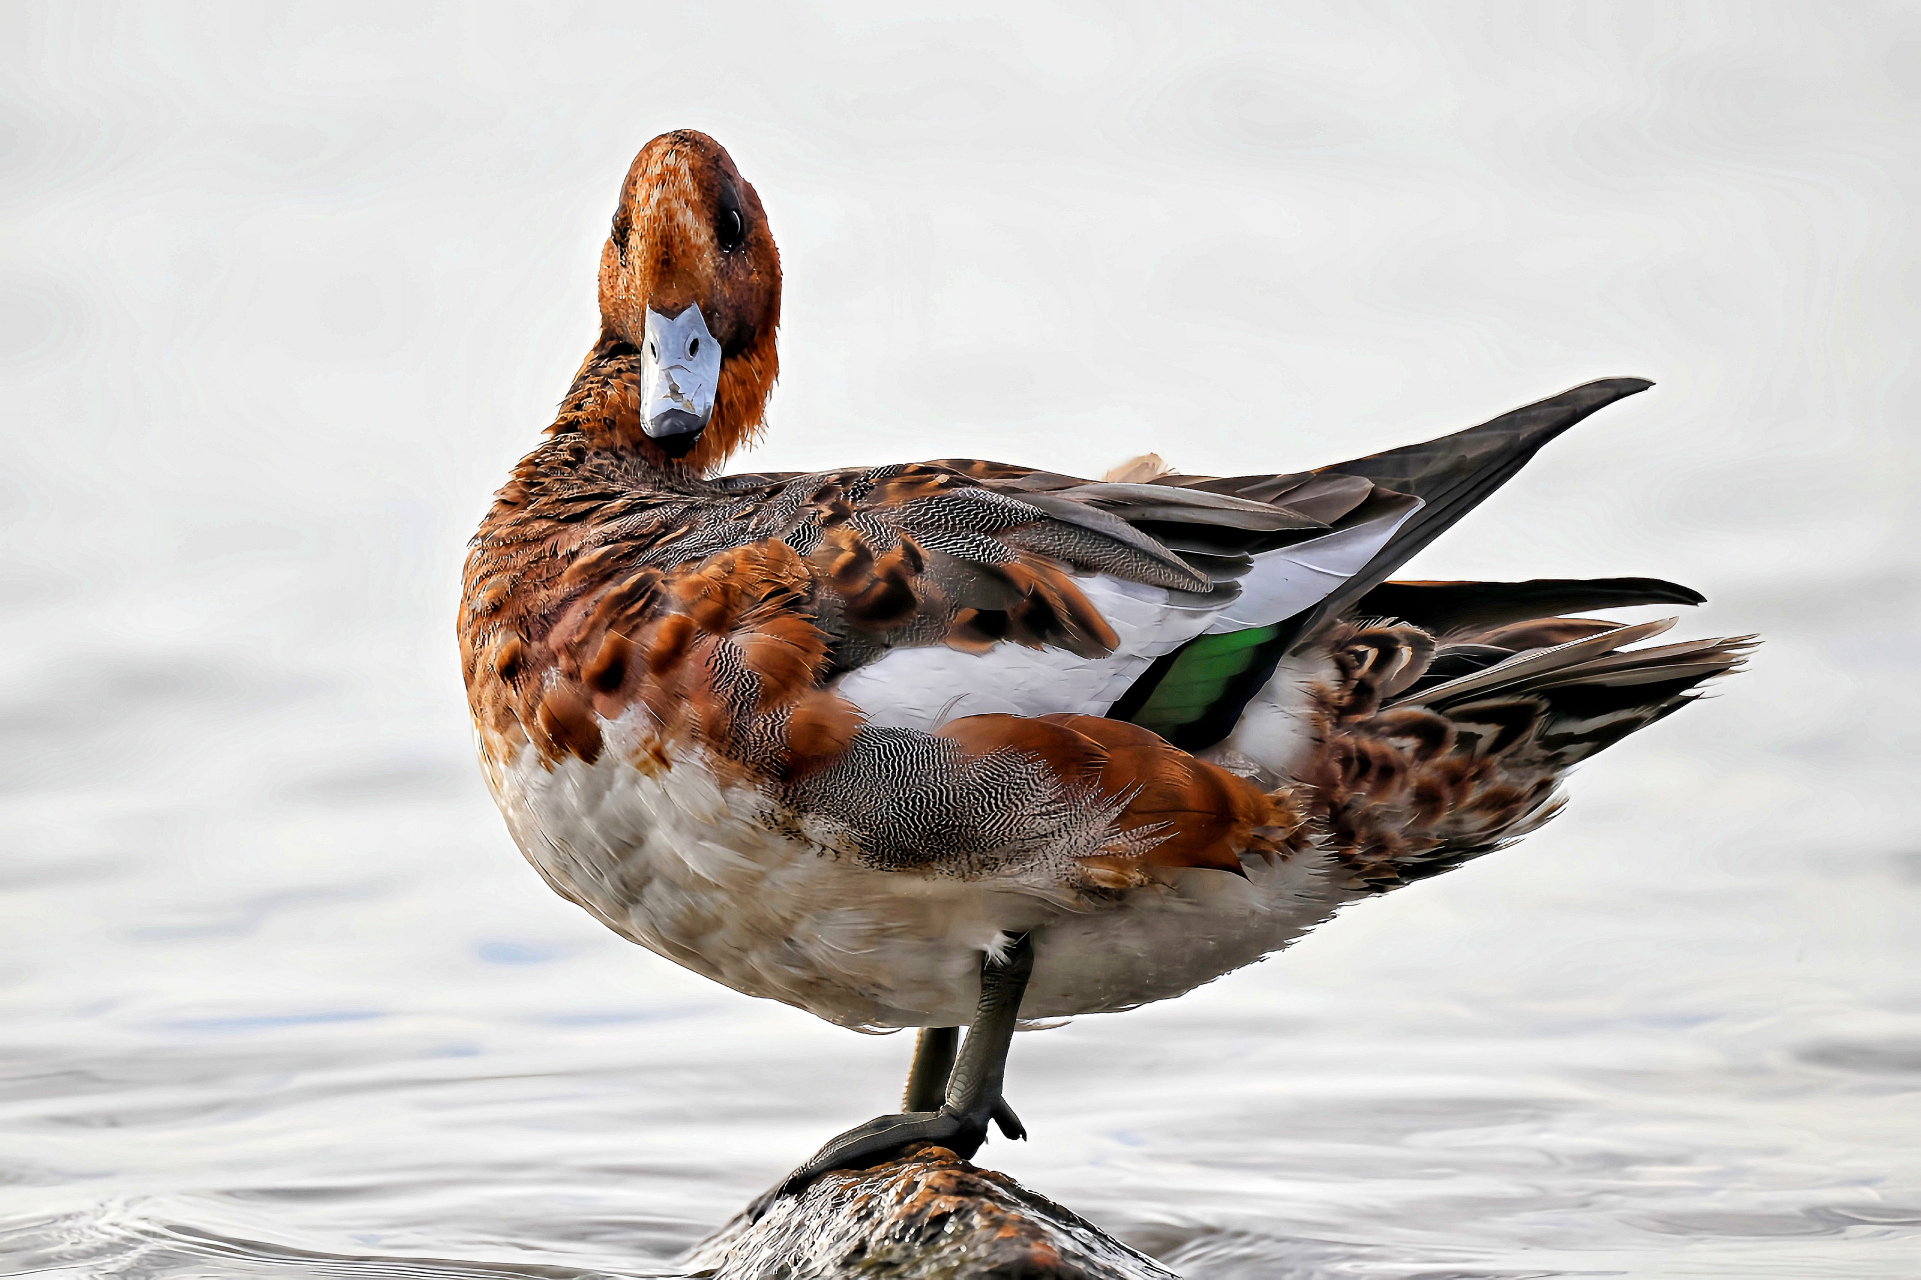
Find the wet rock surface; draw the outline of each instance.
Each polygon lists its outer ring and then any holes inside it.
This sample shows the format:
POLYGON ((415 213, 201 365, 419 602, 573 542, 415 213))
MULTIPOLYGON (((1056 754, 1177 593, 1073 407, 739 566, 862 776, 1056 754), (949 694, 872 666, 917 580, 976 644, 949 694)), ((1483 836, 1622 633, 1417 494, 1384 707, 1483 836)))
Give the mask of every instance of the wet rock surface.
POLYGON ((893 1280, 1079 1280, 1173 1280, 1174 1274, 1068 1210, 1024 1188, 1006 1175, 977 1168, 944 1148, 930 1146, 869 1170, 826 1173, 800 1194, 773 1201, 757 1221, 746 1211, 694 1249, 686 1263, 695 1274, 715 1280, 818 1280, 877 1277, 893 1280))

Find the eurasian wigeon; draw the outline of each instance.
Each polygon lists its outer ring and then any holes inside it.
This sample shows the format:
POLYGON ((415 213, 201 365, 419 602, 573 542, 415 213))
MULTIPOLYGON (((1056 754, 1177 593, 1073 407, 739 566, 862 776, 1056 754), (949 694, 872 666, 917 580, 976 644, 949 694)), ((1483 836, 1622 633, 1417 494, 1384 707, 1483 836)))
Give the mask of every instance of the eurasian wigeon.
POLYGON ((1388 576, 1581 418, 1650 384, 1630 378, 1594 382, 1448 437, 1313 471, 1223 479, 1173 474, 1147 463, 1100 482, 1000 463, 953 459, 806 474, 718 476, 727 456, 756 435, 777 370, 780 260, 761 202, 722 147, 701 133, 678 130, 650 141, 628 171, 600 262, 601 331, 541 444, 518 464, 470 545, 458 631, 484 772, 515 841, 552 887, 625 937, 717 981, 857 1029, 923 1028, 903 1109, 839 1136, 789 1179, 876 1162, 918 1141, 973 1154, 991 1122, 1021 1137, 1001 1077, 1015 1022, 1117 1010, 1176 996, 1287 945, 1341 908, 1498 848, 1548 820, 1569 767, 1689 702, 1701 683, 1741 665, 1745 637, 1630 649, 1670 624, 1627 625, 1561 614, 1612 606, 1699 603, 1694 591, 1654 579, 1391 583, 1388 576))

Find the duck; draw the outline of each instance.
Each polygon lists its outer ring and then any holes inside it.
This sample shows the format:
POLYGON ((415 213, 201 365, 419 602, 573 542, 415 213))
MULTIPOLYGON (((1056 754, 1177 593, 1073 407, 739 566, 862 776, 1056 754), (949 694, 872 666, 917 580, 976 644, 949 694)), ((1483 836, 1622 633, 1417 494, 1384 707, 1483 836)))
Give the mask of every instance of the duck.
POLYGON ((1626 624, 1587 615, 1619 607, 1702 603, 1694 590, 1656 578, 1407 581, 1392 574, 1508 480, 1542 447, 1595 412, 1652 385, 1637 377, 1596 380, 1441 438, 1309 470, 1222 477, 1180 474, 1150 455, 1095 479, 959 457, 814 472, 723 474, 726 459, 759 437, 778 370, 781 259, 760 198, 719 142, 682 129, 647 142, 625 175, 598 267, 599 332, 549 427, 499 490, 467 549, 457 631, 481 768, 513 841, 549 886, 624 938, 723 985, 862 1032, 918 1031, 902 1105, 834 1137, 775 1189, 790 1194, 827 1170, 869 1167, 926 1143, 972 1158, 993 1126, 1010 1139, 1027 1134, 1003 1090, 1016 1028, 1168 1000, 1283 949, 1345 908, 1499 850, 1555 817, 1573 767, 1683 707, 1744 662, 1754 636, 1649 644, 1675 620, 1626 624))

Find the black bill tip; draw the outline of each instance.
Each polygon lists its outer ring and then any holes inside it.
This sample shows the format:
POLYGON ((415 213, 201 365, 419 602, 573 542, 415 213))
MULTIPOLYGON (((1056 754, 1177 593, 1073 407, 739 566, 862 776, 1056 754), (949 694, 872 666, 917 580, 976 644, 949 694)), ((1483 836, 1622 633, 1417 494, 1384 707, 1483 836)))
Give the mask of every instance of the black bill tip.
POLYGON ((677 459, 683 457, 693 449, 705 425, 703 418, 692 413, 671 408, 656 415, 646 424, 646 433, 658 448, 669 457, 677 459))

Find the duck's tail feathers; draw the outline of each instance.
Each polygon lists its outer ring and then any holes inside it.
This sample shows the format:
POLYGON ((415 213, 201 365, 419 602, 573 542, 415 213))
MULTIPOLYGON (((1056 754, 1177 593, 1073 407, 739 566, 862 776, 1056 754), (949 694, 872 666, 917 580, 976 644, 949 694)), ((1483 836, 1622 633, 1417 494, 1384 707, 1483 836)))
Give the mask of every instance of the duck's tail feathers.
POLYGON ((1405 624, 1340 624, 1332 637, 1336 664, 1345 675, 1327 695, 1327 735, 1310 780, 1322 798, 1333 848, 1359 882, 1378 889, 1425 877, 1510 843, 1543 824, 1559 810, 1558 787, 1568 769, 1700 697, 1703 684, 1739 669, 1757 642, 1752 636, 1710 639, 1634 649, 1626 647, 1666 631, 1672 620, 1626 626, 1575 619, 1538 619, 1522 625, 1583 624, 1584 634, 1548 647, 1509 651, 1488 643, 1436 644, 1425 632, 1405 624))
POLYGON ((1706 598, 1687 586, 1655 578, 1619 577, 1600 579, 1539 579, 1517 582, 1432 581, 1385 581, 1358 599, 1351 612, 1359 618, 1395 618, 1419 627, 1441 640, 1481 633, 1506 626, 1591 610, 1647 605, 1700 605, 1706 598))
MULTIPOLYGON (((1527 703, 1536 713, 1528 750, 1538 764, 1560 770, 1582 761, 1634 731, 1667 716, 1698 696, 1701 684, 1739 669, 1759 641, 1753 636, 1714 638, 1632 649, 1627 646, 1662 633, 1674 624, 1672 619, 1627 626, 1577 619, 1542 619, 1533 626, 1556 621, 1586 632, 1547 647, 1522 649, 1450 678, 1448 659, 1463 648, 1491 656, 1505 648, 1499 644, 1441 645, 1423 678, 1385 703, 1388 707, 1420 706, 1457 720, 1487 705, 1527 703)), ((1517 629, 1511 626, 1477 639, 1512 641, 1517 629)))

